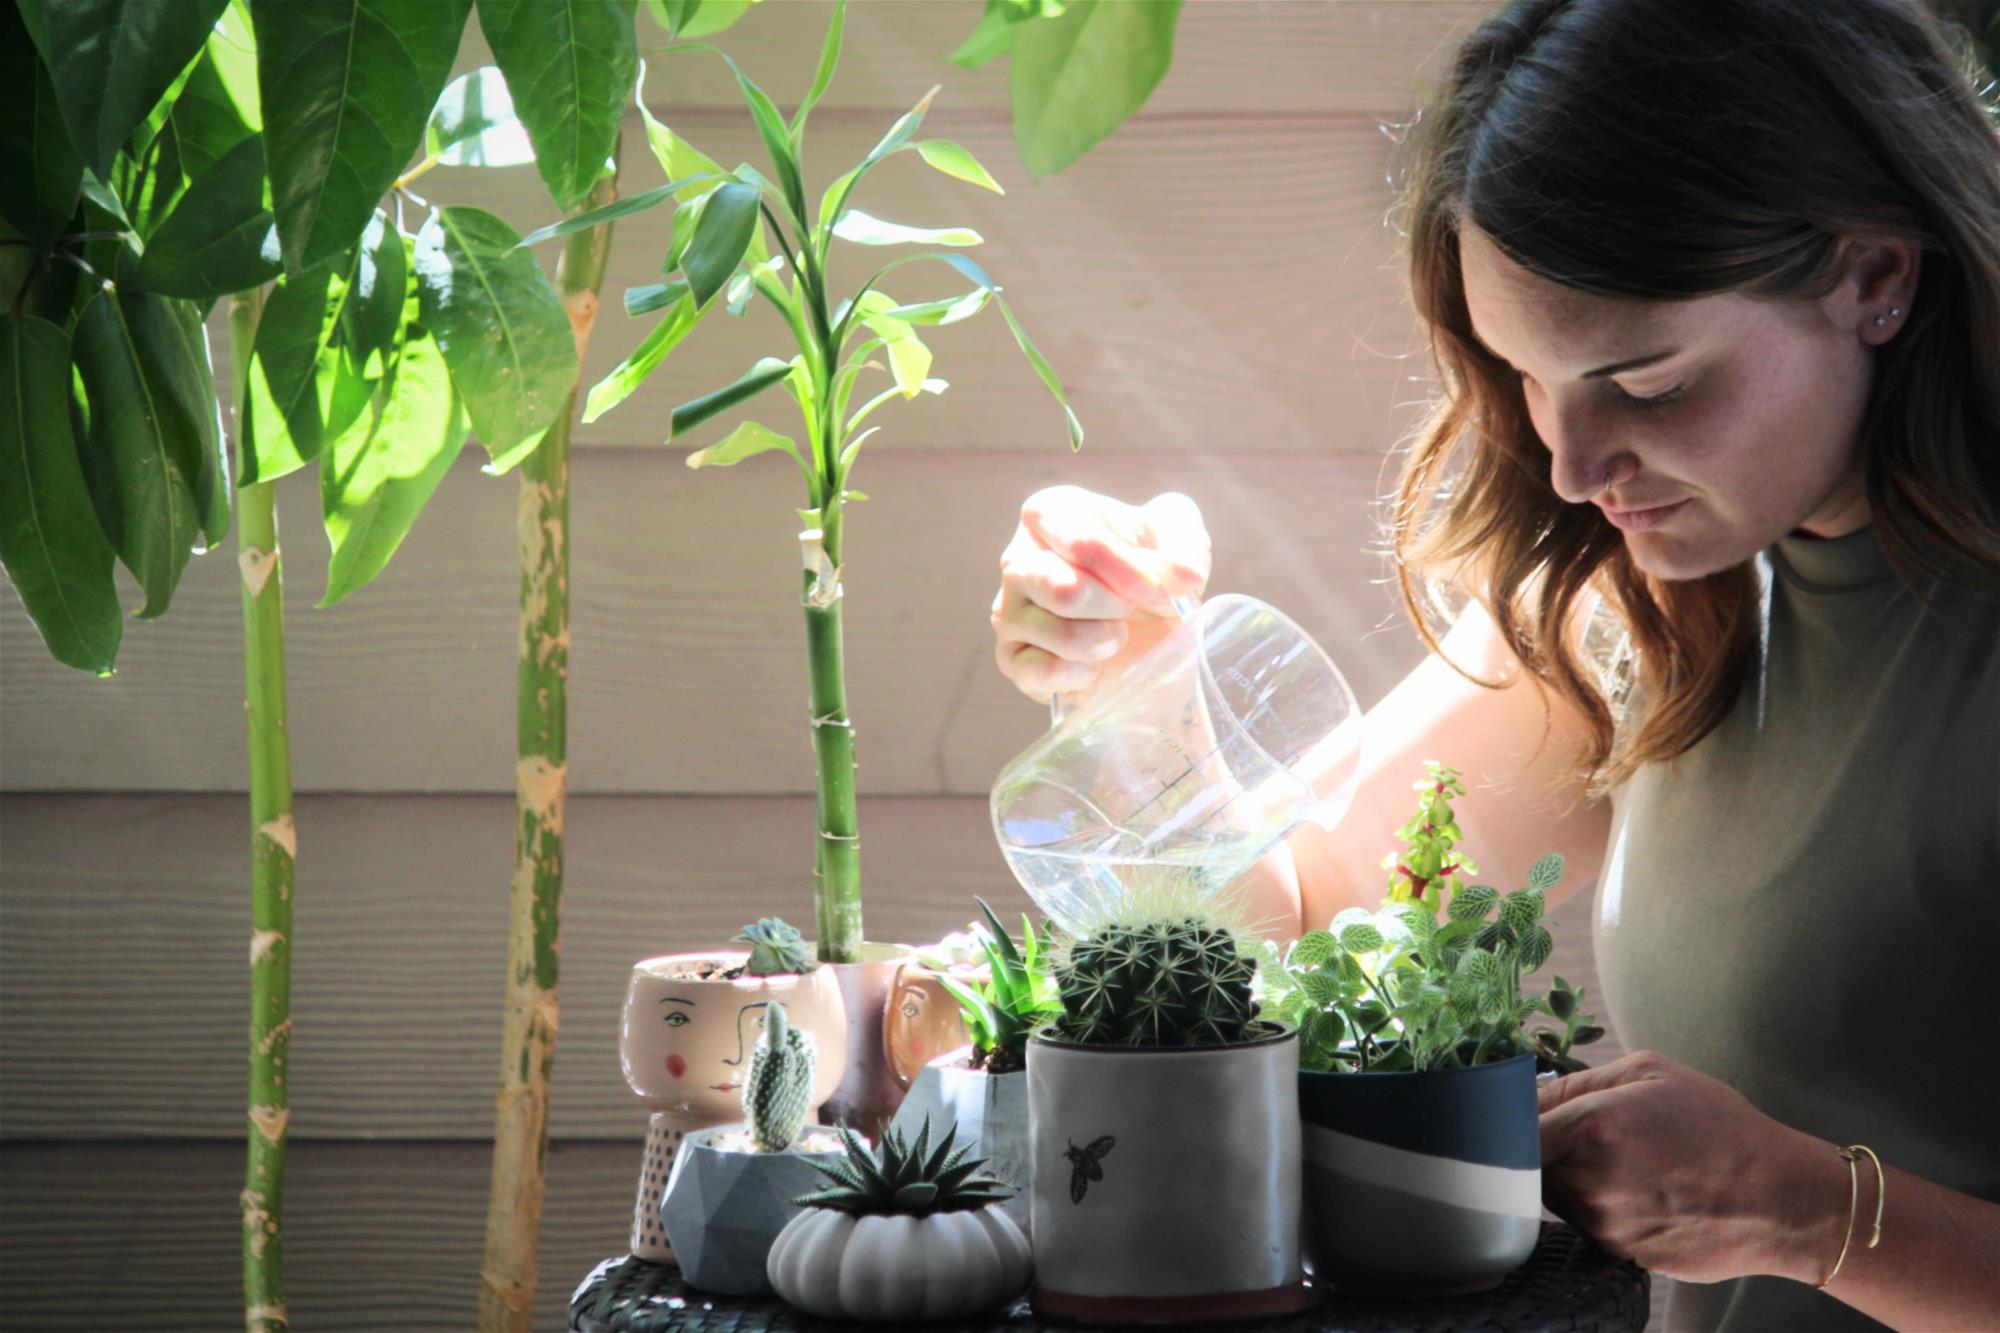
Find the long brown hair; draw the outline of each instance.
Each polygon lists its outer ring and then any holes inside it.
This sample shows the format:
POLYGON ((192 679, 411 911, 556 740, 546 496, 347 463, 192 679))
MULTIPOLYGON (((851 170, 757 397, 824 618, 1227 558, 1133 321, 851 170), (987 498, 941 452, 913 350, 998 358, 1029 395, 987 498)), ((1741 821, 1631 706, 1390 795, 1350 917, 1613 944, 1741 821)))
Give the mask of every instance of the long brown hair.
POLYGON ((1618 532, 1594 505, 1565 503, 1551 487, 1551 455, 1531 425, 1518 379, 1473 338, 1462 285, 1458 226, 1468 220, 1531 272, 1578 290, 1625 299, 1670 300, 1733 291, 1771 299, 1812 299, 1834 288, 1842 235, 1901 235, 1921 243, 1923 258, 1906 328, 1881 349, 1861 429, 1871 518, 1890 563, 1921 599, 1924 578, 2000 586, 2000 136, 1962 44, 1910 0, 1516 0, 1465 38, 1440 90, 1413 127, 1409 173, 1397 205, 1413 308, 1428 338, 1442 392, 1409 447, 1386 527, 1407 612, 1431 651, 1443 654, 1426 611, 1448 620, 1452 593, 1478 598, 1528 672, 1589 717, 1589 742, 1568 775, 1574 799, 1598 799, 1643 764, 1685 753, 1729 713, 1752 661, 1760 606, 1751 562, 1694 580, 1660 581, 1634 568, 1618 532), (1648 707, 1630 730, 1615 725, 1605 677, 1564 631, 1593 591, 1625 630, 1648 707))

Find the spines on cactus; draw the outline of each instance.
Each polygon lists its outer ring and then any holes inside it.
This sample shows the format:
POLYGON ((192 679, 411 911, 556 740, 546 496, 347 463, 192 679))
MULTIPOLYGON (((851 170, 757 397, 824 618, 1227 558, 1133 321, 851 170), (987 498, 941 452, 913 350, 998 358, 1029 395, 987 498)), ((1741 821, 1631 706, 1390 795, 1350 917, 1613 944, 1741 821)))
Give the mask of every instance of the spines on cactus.
POLYGON ((797 1140, 811 1110, 811 1092, 816 1066, 816 1045, 810 1033, 789 1024, 783 1004, 773 1001, 766 1007, 762 1034, 750 1057, 741 1092, 744 1114, 754 1149, 760 1152, 783 1152, 797 1140))
POLYGON ((925 1216, 940 1212, 972 1210, 1011 1198, 1015 1190, 1004 1181, 980 1173, 987 1159, 970 1157, 971 1145, 955 1146, 956 1123, 935 1147, 930 1144, 931 1126, 927 1115, 914 1142, 893 1128, 886 1130, 878 1149, 872 1152, 850 1127, 839 1128, 846 1154, 829 1162, 813 1161, 810 1165, 828 1179, 828 1188, 793 1199, 796 1206, 834 1209, 860 1215, 925 1216))
POLYGON ((803 973, 810 970, 816 965, 800 932, 780 918, 769 917, 747 926, 735 936, 733 940, 751 945, 745 969, 748 974, 758 976, 803 973))
POLYGON ((1230 930, 1193 918, 1177 921, 1158 921, 1130 927, 1112 926, 1075 942, 1055 972, 1064 1013, 1053 1026, 1058 1039, 1093 1045, 1138 1046, 1180 1046, 1236 1043, 1262 1034, 1254 990, 1255 961, 1240 951, 1230 930))

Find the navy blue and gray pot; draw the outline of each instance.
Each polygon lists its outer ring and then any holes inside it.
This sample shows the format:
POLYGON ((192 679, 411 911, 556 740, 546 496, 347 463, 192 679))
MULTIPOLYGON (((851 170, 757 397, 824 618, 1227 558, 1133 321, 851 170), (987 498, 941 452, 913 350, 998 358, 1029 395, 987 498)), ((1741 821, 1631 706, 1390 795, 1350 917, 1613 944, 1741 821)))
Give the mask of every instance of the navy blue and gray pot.
POLYGON ((1450 1294, 1490 1289, 1530 1256, 1538 1238, 1541 1209, 1539 1129, 1534 1057, 1525 1054, 1503 1062, 1426 1072, 1299 1072, 1304 1191, 1303 1242, 1316 1282, 1359 1294, 1450 1294))

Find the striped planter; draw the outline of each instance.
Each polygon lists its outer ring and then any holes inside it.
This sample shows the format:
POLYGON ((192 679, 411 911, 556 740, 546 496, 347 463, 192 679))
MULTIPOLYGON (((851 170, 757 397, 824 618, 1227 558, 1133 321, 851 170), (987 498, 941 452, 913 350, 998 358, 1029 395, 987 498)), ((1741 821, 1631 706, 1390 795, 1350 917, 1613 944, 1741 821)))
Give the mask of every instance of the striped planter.
POLYGON ((1491 1289, 1528 1258, 1538 1238, 1541 1212, 1539 1131, 1534 1058, 1524 1054, 1501 1063, 1427 1072, 1361 1073, 1300 1071, 1299 1080, 1304 1180, 1303 1242, 1316 1279, 1352 1293, 1451 1294, 1491 1289))

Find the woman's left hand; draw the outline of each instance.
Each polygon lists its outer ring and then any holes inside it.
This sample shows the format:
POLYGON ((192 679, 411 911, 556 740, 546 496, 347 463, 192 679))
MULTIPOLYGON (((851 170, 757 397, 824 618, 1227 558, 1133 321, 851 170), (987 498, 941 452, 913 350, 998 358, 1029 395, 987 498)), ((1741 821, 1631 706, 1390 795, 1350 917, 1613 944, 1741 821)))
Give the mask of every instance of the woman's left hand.
POLYGON ((1817 1283, 1832 1262, 1848 1203, 1848 1170, 1830 1145, 1763 1115, 1733 1088, 1655 1053, 1643 1051, 1544 1083, 1539 1090, 1544 1193, 1547 1206, 1607 1249, 1666 1277, 1701 1283, 1766 1272, 1817 1283))

